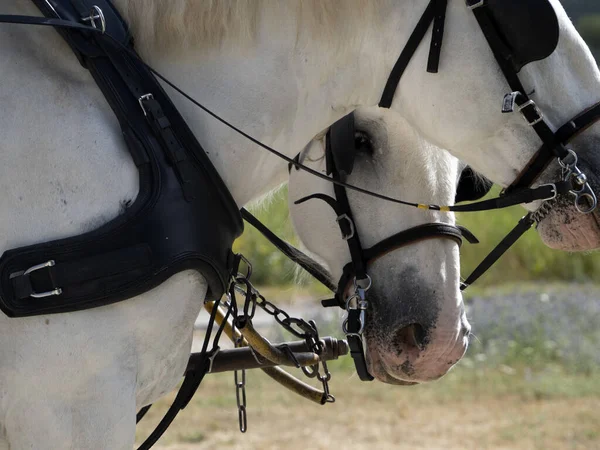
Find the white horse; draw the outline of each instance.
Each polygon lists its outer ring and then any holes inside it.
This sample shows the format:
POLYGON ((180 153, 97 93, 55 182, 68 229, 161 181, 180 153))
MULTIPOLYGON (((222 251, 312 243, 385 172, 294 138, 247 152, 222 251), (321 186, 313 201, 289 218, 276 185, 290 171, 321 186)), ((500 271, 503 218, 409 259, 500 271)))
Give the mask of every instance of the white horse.
MULTIPOLYGON (((115 0, 115 4, 131 24, 134 36, 146 60, 186 90, 256 137, 286 151, 290 157, 320 131, 359 105, 375 105, 399 52, 423 10, 423 2, 298 0, 289 2, 195 2, 191 0, 115 0)), ((61 449, 129 449, 133 444, 135 411, 173 389, 184 370, 191 345, 192 328, 207 289, 204 277, 194 272, 182 272, 146 294, 121 303, 84 312, 17 319, 0 316, 0 419, 4 441, 12 449, 36 448, 61 449)), ((1 131, 0 164, 0 248, 5 249, 61 238, 92 230, 120 214, 124 204, 137 197, 138 177, 113 115, 89 74, 82 69, 63 40, 51 30, 0 24, 1 131)), ((538 147, 537 137, 516 115, 500 115, 498 105, 507 88, 476 23, 462 0, 450 1, 441 72, 437 75, 423 74, 427 52, 423 45, 406 73, 391 109, 400 114, 429 141, 449 150, 494 181, 507 186, 538 147)), ((536 100, 556 126, 600 99, 600 75, 588 50, 557 1, 552 0, 561 24, 561 40, 553 56, 522 71, 527 86, 536 89, 536 100)), ((239 206, 284 182, 288 167, 215 122, 176 95, 172 98, 202 143, 239 206)), ((594 216, 575 216, 568 207, 556 209, 539 228, 548 243, 563 249, 592 249, 599 245, 600 233, 594 216)), ((592 145, 600 133, 597 125, 582 136, 576 148, 596 189, 598 164, 592 145)), ((0 0, 2 13, 36 15, 37 11, 28 0, 0 0)), ((398 373, 396 367, 386 367, 380 378, 386 380, 398 373)), ((397 253, 385 258, 392 267, 402 259, 397 253)), ((380 185, 400 185, 394 173, 380 185)), ((384 207, 393 223, 396 210, 384 207)))
MULTIPOLYGON (((368 271, 374 282, 369 294, 369 309, 365 332, 367 347, 366 357, 371 374, 381 381, 394 384, 410 384, 434 380, 446 373, 463 355, 466 350, 470 326, 465 316, 460 286, 459 248, 453 240, 433 238, 417 241, 380 256, 369 264, 368 271)), ((357 138, 360 142, 353 172, 347 181, 385 195, 446 205, 453 204, 461 167, 457 159, 424 141, 405 120, 383 108, 360 108, 355 112, 357 138), (386 182, 391 179, 399 181, 392 184, 386 182)), ((348 247, 340 235, 333 210, 323 201, 295 202, 316 192, 334 196, 332 185, 301 170, 292 170, 289 182, 289 206, 295 229, 306 248, 326 262, 334 280, 339 280, 344 265, 351 261, 348 247)), ((349 190, 348 195, 357 232, 365 249, 400 231, 428 223, 455 223, 454 214, 435 211, 423 211, 387 203, 349 190)), ((301 154, 300 161, 306 166, 325 173, 325 137, 314 140, 301 154)))

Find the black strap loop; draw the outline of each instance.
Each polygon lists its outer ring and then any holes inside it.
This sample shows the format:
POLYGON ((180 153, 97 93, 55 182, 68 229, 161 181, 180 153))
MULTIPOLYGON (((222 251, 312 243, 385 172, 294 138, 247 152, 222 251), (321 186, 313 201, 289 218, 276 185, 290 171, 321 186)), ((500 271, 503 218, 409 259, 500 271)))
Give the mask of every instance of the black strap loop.
MULTIPOLYGON (((390 108, 396 91, 399 84, 400 80, 418 48, 429 28, 436 16, 437 9, 436 7, 438 2, 443 3, 447 0, 430 0, 428 5, 420 20, 415 28, 392 70, 382 94, 379 104, 381 108, 390 108)), ((435 55, 430 61, 430 65, 432 69, 436 66, 435 62, 436 58, 435 55)), ((441 48, 441 40, 439 46, 441 48)))

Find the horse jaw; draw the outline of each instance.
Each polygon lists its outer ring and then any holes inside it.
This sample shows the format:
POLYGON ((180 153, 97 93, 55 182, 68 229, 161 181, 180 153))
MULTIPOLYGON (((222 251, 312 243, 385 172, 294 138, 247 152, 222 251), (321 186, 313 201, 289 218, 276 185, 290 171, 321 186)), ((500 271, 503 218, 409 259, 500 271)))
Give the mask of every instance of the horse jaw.
POLYGON ((376 379, 385 383, 405 385, 434 381, 444 376, 466 353, 471 328, 465 315, 462 296, 458 287, 459 271, 457 250, 452 248, 455 244, 451 242, 442 242, 437 239, 420 243, 418 247, 397 250, 398 254, 392 254, 373 265, 371 271, 375 288, 369 294, 370 299, 365 334, 367 363, 369 371, 376 379), (389 277, 389 267, 395 265, 395 276, 389 277), (432 261, 428 266, 425 260, 432 261))

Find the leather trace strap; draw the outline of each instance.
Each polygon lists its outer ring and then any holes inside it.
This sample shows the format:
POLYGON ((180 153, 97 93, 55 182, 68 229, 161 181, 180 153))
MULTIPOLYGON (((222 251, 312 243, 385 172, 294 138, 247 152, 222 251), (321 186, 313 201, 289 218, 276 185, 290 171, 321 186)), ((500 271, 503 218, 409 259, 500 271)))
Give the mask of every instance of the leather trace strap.
POLYGON ((498 261, 509 248, 516 243, 519 238, 532 227, 535 222, 533 213, 529 213, 520 220, 515 228, 508 233, 497 246, 493 249, 467 278, 464 282, 461 283, 461 290, 464 290, 480 278, 485 272, 491 268, 494 263, 498 261))
MULTIPOLYGON (((212 356, 218 352, 219 348, 218 344, 227 320, 222 321, 213 340, 212 350, 208 348, 211 338, 216 316, 218 309, 219 300, 217 300, 210 316, 199 360, 197 360, 192 369, 187 372, 175 399, 159 423, 153 431, 139 447, 137 450, 150 450, 154 445, 166 431, 181 410, 187 406, 202 382, 205 375, 208 373, 212 356)), ((140 410, 136 417, 137 423, 146 413, 151 406, 149 405, 140 410)), ((226 319, 228 318, 231 312, 231 307, 228 309, 226 319)))
POLYGON ((241 212, 243 219, 255 228, 280 251, 287 257, 302 268, 323 285, 335 293, 336 288, 335 284, 331 281, 328 271, 322 266, 307 255, 290 244, 281 239, 276 235, 257 218, 244 208, 242 208, 241 212))

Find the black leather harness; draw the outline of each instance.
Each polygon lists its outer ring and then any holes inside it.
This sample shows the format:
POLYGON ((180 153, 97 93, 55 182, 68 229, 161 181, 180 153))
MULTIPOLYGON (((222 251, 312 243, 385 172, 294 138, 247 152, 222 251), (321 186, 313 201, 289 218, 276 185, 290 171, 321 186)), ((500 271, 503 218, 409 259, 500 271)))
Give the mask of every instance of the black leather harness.
MULTIPOLYGON (((50 26, 56 28, 70 45, 82 65, 90 71, 118 119, 130 152, 139 171, 140 191, 136 201, 123 215, 90 233, 57 241, 7 251, 0 259, 0 309, 12 317, 73 311, 109 304, 146 292, 176 272, 186 269, 198 269, 209 283, 209 299, 220 299, 240 261, 231 251, 232 241, 242 233, 243 226, 237 205, 200 145, 154 77, 153 72, 135 53, 126 25, 108 0, 32 0, 47 18, 0 15, 0 22, 50 26)), ((505 112, 517 107, 545 143, 538 155, 503 197, 468 205, 452 206, 423 205, 383 196, 346 183, 341 179, 351 172, 353 161, 338 158, 332 149, 328 148, 328 177, 310 169, 261 143, 221 119, 166 80, 161 78, 214 117, 260 146, 295 166, 335 184, 335 199, 318 194, 313 196, 329 203, 338 215, 340 229, 349 246, 353 262, 347 266, 337 288, 335 304, 343 303, 346 287, 353 277, 355 292, 343 305, 349 313, 345 328, 360 377, 366 380, 372 379, 366 367, 362 345, 362 334, 367 306, 366 293, 371 284, 365 269, 369 261, 386 252, 423 238, 438 237, 450 238, 460 244, 463 236, 474 242, 474 237, 459 228, 445 224, 430 224, 401 232, 363 251, 355 229, 345 189, 351 189, 395 203, 426 209, 448 211, 484 211, 537 200, 547 200, 558 194, 575 194, 577 198, 596 200, 583 174, 577 169, 576 154, 564 147, 567 142, 600 119, 600 105, 594 105, 554 133, 548 127, 541 112, 522 89, 517 73, 525 63, 548 56, 554 49, 558 31, 552 7, 547 0, 466 0, 467 6, 472 9, 513 92, 505 100, 505 112), (534 7, 544 8, 545 20, 550 20, 543 40, 521 43, 522 24, 512 28, 514 16, 528 11, 525 23, 533 17, 534 7), (560 183, 527 188, 553 157, 558 157, 566 175, 560 183)), ((403 73, 432 23, 433 29, 427 71, 437 73, 443 37, 447 0, 431 0, 391 73, 379 104, 389 108, 403 73)), ((201 365, 187 375, 174 403, 157 428, 140 448, 149 449, 191 398, 208 369, 209 355, 205 340, 201 365)), ((465 287, 480 276, 535 220, 529 213, 466 281, 465 287)), ((327 286, 335 290, 324 269, 275 236, 271 236, 278 247, 327 286)), ((337 132, 350 123, 343 121, 329 131, 328 143, 334 134, 347 145, 353 136, 337 132)), ((264 232, 265 227, 245 211, 243 215, 264 232)), ((208 323, 212 328, 215 308, 208 323)))
POLYGON ((15 317, 68 312, 110 304, 144 293, 163 282, 174 273, 188 269, 196 269, 206 278, 209 286, 208 299, 219 299, 227 289, 231 276, 235 272, 236 260, 231 250, 232 243, 244 230, 238 207, 201 146, 157 81, 135 54, 127 27, 110 2, 105 0, 33 0, 47 19, 47 25, 57 26, 83 66, 89 70, 116 116, 131 155, 139 171, 139 195, 125 213, 94 231, 78 236, 6 251, 0 259, 0 307, 8 316, 15 317), (105 33, 95 33, 77 28, 78 22, 93 13, 95 5, 103 12, 106 25, 105 33), (73 26, 57 24, 68 20, 73 26))

